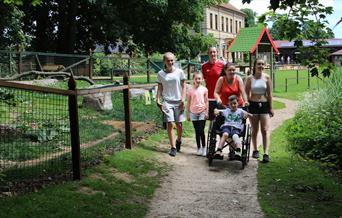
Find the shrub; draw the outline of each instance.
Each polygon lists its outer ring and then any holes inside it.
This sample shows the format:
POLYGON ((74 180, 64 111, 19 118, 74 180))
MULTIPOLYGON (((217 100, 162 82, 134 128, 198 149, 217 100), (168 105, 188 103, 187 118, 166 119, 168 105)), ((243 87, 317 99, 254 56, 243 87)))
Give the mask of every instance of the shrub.
POLYGON ((342 86, 342 72, 340 68, 337 73, 336 71, 327 82, 326 87, 323 89, 305 94, 303 99, 299 104, 299 108, 287 129, 287 137, 290 143, 290 145, 295 151, 308 158, 319 160, 326 166, 335 168, 342 169, 342 86))

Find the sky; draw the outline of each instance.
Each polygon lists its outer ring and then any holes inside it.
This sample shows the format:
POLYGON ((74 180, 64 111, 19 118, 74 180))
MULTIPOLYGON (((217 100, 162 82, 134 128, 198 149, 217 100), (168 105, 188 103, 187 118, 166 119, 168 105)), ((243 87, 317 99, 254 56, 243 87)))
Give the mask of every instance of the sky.
MULTIPOLYGON (((327 19, 329 23, 329 27, 334 30, 333 31, 335 35, 335 38, 342 38, 342 23, 341 23, 336 27, 334 28, 335 24, 341 19, 342 15, 342 0, 320 0, 320 2, 326 6, 332 6, 334 10, 333 14, 329 15, 327 19)), ((229 4, 230 3, 234 6, 239 9, 245 8, 249 8, 256 12, 258 16, 267 11, 268 10, 267 8, 270 4, 270 0, 254 0, 249 4, 242 4, 242 0, 229 0, 229 4)))

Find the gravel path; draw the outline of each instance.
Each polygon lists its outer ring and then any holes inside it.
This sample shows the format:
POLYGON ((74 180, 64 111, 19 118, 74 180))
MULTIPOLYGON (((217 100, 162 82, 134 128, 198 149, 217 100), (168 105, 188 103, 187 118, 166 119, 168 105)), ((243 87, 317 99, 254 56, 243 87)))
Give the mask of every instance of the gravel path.
MULTIPOLYGON (((181 152, 174 158, 166 154, 161 158, 173 165, 173 169, 170 173, 164 180, 161 186, 156 192, 154 197, 150 205, 150 209, 146 217, 247 217, 264 217, 257 199, 257 182, 256 178, 258 163, 255 159, 251 159, 247 167, 241 171, 241 162, 237 161, 226 161, 227 154, 223 160, 214 160, 212 167, 208 167, 208 160, 204 157, 195 156, 196 144, 194 138, 185 138, 183 144, 181 152)), ((271 130, 275 129, 285 120, 293 116, 296 106, 296 102, 284 99, 275 99, 286 103, 286 109, 276 110, 275 115, 271 120, 271 130)), ((262 142, 259 138, 258 142, 262 142)))

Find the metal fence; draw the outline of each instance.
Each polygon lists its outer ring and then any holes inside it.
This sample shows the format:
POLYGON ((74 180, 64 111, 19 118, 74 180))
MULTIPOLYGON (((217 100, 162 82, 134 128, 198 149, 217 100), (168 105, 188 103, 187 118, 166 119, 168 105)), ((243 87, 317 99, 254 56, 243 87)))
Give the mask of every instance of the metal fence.
POLYGON ((71 179, 79 179, 81 175, 80 169, 101 162, 104 154, 113 153, 125 147, 130 148, 136 139, 141 139, 148 133, 153 131, 162 126, 162 117, 157 107, 152 102, 155 84, 133 85, 128 84, 127 74, 124 78, 124 85, 117 86, 113 84, 84 88, 75 90, 69 81, 69 90, 0 81, 0 192, 20 190, 34 187, 45 183, 71 179))
MULTIPOLYGON (((89 55, 64 54, 20 51, 0 51, 0 78, 10 78, 16 75, 34 71, 41 72, 69 72, 76 76, 86 76, 90 78, 107 79, 115 80, 115 77, 122 76, 122 71, 127 71, 131 75, 144 75, 146 79, 140 81, 144 83, 149 83, 155 81, 151 76, 155 75, 158 71, 164 68, 163 60, 159 59, 122 57, 115 55, 106 55, 103 53, 89 53, 89 55)), ((200 70, 201 64, 200 62, 185 60, 181 60, 176 62, 177 67, 181 68, 188 74, 188 78, 190 78, 190 74, 195 70, 200 70)), ((38 77, 36 76, 30 79, 38 77)))

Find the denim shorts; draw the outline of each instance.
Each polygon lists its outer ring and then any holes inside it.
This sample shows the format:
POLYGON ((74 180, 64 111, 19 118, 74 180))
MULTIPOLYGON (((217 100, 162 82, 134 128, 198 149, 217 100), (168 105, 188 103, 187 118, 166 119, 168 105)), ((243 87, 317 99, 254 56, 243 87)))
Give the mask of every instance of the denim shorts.
POLYGON ((167 122, 181 122, 185 121, 184 111, 185 110, 181 111, 180 106, 180 101, 164 101, 162 107, 162 109, 165 115, 166 121, 167 122))
POLYGON ((224 132, 228 133, 229 137, 231 137, 235 134, 237 134, 239 137, 241 133, 241 129, 236 128, 231 126, 222 126, 220 129, 222 133, 226 133, 224 132))
POLYGON ((192 121, 206 120, 205 119, 205 112, 200 112, 202 113, 197 114, 190 112, 189 113, 191 122, 192 121))

